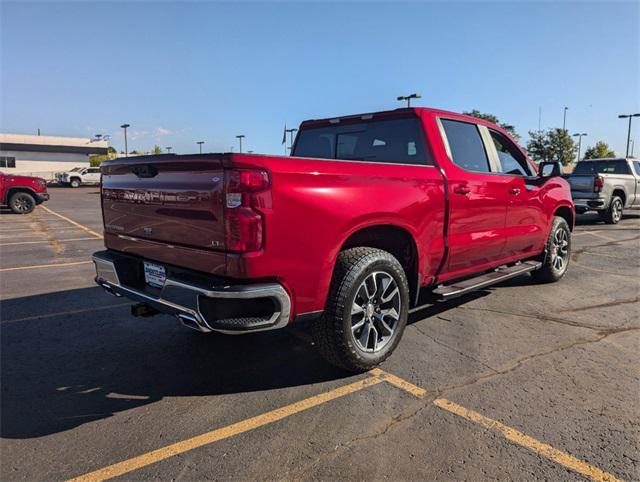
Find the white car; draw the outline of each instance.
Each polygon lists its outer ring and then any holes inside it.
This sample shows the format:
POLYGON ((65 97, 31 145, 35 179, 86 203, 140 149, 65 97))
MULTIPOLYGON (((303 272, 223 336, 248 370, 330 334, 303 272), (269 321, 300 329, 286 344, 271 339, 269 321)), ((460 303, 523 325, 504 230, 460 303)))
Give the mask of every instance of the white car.
POLYGON ((58 182, 63 185, 67 185, 76 188, 84 184, 100 184, 100 167, 90 167, 86 168, 78 167, 68 171, 56 173, 56 177, 58 182))

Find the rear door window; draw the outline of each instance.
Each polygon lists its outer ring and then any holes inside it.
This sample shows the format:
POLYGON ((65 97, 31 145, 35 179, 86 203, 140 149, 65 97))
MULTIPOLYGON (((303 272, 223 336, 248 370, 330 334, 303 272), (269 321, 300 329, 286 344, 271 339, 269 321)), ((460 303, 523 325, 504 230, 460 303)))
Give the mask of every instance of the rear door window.
POLYGON ((476 124, 446 119, 441 119, 441 123, 443 127, 449 146, 453 162, 460 167, 468 171, 483 172, 490 172, 489 160, 478 128, 476 124))
POLYGON ((303 128, 297 137, 293 155, 299 157, 305 157, 391 163, 431 165, 432 163, 425 145, 421 124, 418 118, 402 118, 390 120, 383 120, 316 128, 303 128))

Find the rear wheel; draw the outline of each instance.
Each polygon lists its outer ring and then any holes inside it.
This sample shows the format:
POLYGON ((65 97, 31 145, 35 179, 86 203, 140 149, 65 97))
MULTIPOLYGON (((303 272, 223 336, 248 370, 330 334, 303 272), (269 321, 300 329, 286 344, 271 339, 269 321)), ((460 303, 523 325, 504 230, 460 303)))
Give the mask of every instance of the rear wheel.
POLYGON ((610 203, 609 208, 605 211, 601 213, 602 219, 608 224, 617 224, 621 220, 624 206, 622 200, 619 196, 613 196, 610 203))
POLYGON ((17 214, 27 214, 33 211, 36 205, 36 202, 34 198, 31 194, 24 192, 19 192, 12 195, 9 202, 9 206, 12 211, 17 214))
POLYGON ((408 314, 409 293, 408 284, 404 270, 396 258, 387 252, 377 249, 360 247, 346 250, 339 255, 324 315, 313 326, 314 338, 321 353, 330 363, 353 372, 365 371, 384 361, 393 351, 399 342, 406 325, 408 314))
POLYGON ((532 275, 537 281, 546 283, 553 282, 560 280, 566 272, 570 260, 571 250, 571 233, 568 224, 564 218, 556 216, 553 221, 546 247, 546 254, 543 260, 543 264, 541 268, 532 272, 532 275))

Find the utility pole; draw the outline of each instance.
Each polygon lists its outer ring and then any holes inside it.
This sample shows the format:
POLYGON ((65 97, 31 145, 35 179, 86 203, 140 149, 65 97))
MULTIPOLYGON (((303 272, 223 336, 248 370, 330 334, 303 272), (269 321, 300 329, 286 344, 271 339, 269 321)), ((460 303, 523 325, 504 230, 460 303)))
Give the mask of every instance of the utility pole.
POLYGON ((578 137, 578 147, 577 158, 576 162, 579 162, 580 158, 581 148, 581 140, 583 136, 587 136, 587 133, 577 133, 572 135, 575 137, 578 137))
POLYGON ((626 153, 625 158, 629 157, 630 150, 631 130, 632 117, 640 117, 640 113, 637 113, 633 114, 624 114, 618 115, 618 118, 629 118, 628 125, 627 141, 626 148, 626 153))
POLYGON ((198 141, 197 143, 199 146, 199 153, 202 154, 202 146, 204 143, 204 141, 198 141))
POLYGON ((242 153, 242 139, 246 137, 245 135, 237 135, 234 137, 238 138, 239 142, 239 153, 242 153))
POLYGON ((289 148, 290 152, 292 150, 293 142, 293 134, 299 130, 296 128, 292 128, 290 129, 285 129, 285 132, 290 134, 290 144, 289 148))
POLYGON ((126 123, 120 126, 124 131, 124 135, 125 151, 125 157, 128 157, 128 153, 127 134, 127 128, 131 125, 126 123))
POLYGON ((565 106, 564 108, 563 121, 563 130, 566 130, 566 118, 568 107, 565 106))
POLYGON ((405 101, 406 99, 408 109, 410 106, 411 99, 417 99, 422 97, 419 93, 415 93, 405 96, 398 96, 397 99, 399 101, 405 101))

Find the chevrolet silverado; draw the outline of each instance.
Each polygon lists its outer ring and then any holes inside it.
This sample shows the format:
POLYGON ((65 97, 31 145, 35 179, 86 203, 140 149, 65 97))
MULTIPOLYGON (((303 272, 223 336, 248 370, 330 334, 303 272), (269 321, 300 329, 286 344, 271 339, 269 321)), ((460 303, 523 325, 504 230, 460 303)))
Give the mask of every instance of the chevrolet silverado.
POLYGON ((541 283, 562 279, 568 267, 575 213, 568 183, 560 177, 559 165, 545 162, 538 168, 502 128, 479 119, 436 109, 409 108, 390 111, 302 122, 290 157, 231 153, 184 155, 171 154, 110 160, 102 164, 101 196, 106 250, 95 253, 96 282, 110 293, 137 301, 131 312, 139 317, 168 312, 185 325, 203 332, 246 333, 283 328, 294 322, 309 321, 320 352, 331 362, 350 371, 362 371, 381 363, 395 349, 405 329, 409 311, 427 302, 447 300, 528 272, 541 283))

